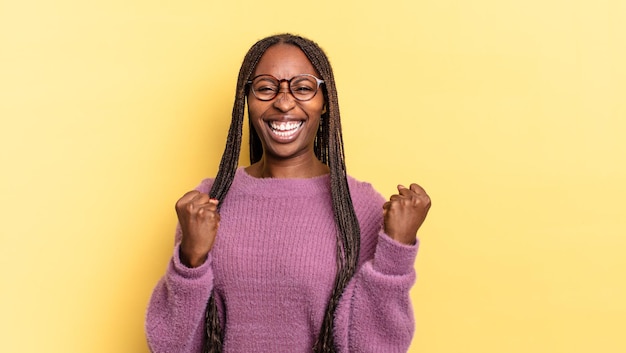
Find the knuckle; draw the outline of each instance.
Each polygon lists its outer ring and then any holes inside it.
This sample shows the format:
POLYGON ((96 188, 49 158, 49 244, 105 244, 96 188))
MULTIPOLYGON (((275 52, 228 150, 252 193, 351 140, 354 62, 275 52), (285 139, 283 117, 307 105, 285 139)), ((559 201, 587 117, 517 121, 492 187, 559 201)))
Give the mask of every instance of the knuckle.
POLYGON ((196 190, 192 190, 184 194, 183 199, 189 199, 194 197, 200 192, 196 190))
POLYGON ((176 202, 175 208, 177 212, 177 213, 181 213, 188 210, 188 205, 184 202, 178 202, 177 204, 176 202))
POLYGON ((209 196, 207 194, 198 192, 199 195, 197 197, 198 202, 204 203, 208 202, 209 198, 209 196))

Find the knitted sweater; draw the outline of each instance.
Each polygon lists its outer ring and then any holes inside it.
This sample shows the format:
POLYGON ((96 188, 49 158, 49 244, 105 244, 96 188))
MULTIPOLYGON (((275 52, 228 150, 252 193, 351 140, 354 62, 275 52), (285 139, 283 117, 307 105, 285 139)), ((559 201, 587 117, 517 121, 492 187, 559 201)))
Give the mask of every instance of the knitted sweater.
MULTIPOLYGON (((336 228, 330 195, 330 180, 328 175, 306 179, 255 178, 247 174, 243 168, 238 168, 234 180, 220 211, 221 220, 214 246, 204 264, 196 268, 189 268, 182 264, 178 255, 181 232, 177 227, 174 253, 165 274, 154 289, 147 312, 146 331, 150 350, 155 353, 201 353, 206 303, 213 289, 224 333, 224 352, 310 352, 319 332, 336 273, 336 228)), ((407 352, 415 328, 409 292, 415 280, 414 261, 419 244, 408 246, 392 240, 382 230, 382 205, 386 200, 369 185, 349 177, 349 188, 361 230, 361 248, 357 271, 342 295, 335 317, 335 342, 340 352, 407 352)), ((196 190, 208 192, 214 179, 205 179, 196 190)))

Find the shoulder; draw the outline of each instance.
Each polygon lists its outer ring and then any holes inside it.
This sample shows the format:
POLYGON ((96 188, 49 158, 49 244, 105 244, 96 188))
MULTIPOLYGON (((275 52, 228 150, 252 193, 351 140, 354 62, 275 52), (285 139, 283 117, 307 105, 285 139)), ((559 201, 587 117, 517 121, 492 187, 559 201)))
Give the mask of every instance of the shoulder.
POLYGON ((369 182, 361 181, 353 177, 348 175, 348 182, 350 193, 356 208, 358 204, 373 204, 377 206, 381 206, 385 201, 384 197, 372 186, 369 182))
POLYGON ((352 202, 360 227, 361 243, 360 258, 359 262, 362 263, 372 258, 378 241, 378 236, 383 226, 383 209, 382 207, 386 200, 369 182, 360 181, 352 177, 348 176, 348 180, 352 202))
POLYGON ((215 180, 214 178, 204 178, 200 183, 195 189, 195 190, 208 194, 215 180))
POLYGON ((360 220, 362 227, 367 225, 363 223, 373 222, 376 224, 382 222, 382 207, 386 200, 369 182, 361 181, 349 176, 348 177, 348 182, 353 206, 358 219, 360 220))

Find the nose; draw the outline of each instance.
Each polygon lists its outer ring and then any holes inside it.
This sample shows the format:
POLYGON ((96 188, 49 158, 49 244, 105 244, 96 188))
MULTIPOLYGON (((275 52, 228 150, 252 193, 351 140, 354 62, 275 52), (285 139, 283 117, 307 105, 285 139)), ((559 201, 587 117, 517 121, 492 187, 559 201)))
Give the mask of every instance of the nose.
POLYGON ((292 95, 288 87, 283 87, 281 84, 281 88, 278 93, 274 100, 273 106, 277 109, 283 112, 289 111, 295 107, 295 99, 292 95))

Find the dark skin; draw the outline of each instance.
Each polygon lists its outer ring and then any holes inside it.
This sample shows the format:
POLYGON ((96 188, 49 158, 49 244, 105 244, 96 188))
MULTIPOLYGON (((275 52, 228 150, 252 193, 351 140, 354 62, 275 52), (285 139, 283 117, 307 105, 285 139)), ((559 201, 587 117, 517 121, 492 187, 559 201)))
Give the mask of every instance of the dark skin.
POLYGON ((393 239, 397 241, 409 245, 416 244, 417 232, 423 223, 427 215, 431 205, 431 200, 422 187, 417 184, 413 183, 407 188, 398 184, 398 194, 391 195, 389 199, 383 206, 384 226, 384 232, 393 239))
POLYGON ((191 268, 200 266, 204 263, 210 250, 212 249, 219 226, 220 216, 217 210, 218 201, 214 199, 210 199, 208 195, 195 190, 185 194, 182 198, 177 201, 175 208, 182 231, 182 238, 180 248, 180 258, 182 263, 191 268))
MULTIPOLYGON (((260 161, 246 168, 246 172, 252 176, 260 178, 266 177, 283 178, 309 178, 329 173, 329 168, 316 158, 313 147, 316 135, 319 128, 321 116, 325 110, 325 103, 321 90, 309 101, 299 101, 295 99, 289 90, 287 82, 283 82, 279 93, 272 101, 260 101, 251 92, 248 97, 248 105, 249 117, 262 143, 263 149, 263 155, 260 161), (302 123, 301 127, 288 137, 279 136, 269 125, 273 123, 302 123)), ((300 74, 308 74, 318 77, 320 76, 302 51, 293 45, 280 44, 269 48, 260 59, 253 76, 264 74, 271 75, 279 79, 289 79, 300 74)))
MULTIPOLYGON (((251 93, 248 97, 249 116, 254 127, 262 142, 264 154, 260 161, 246 168, 247 174, 259 178, 309 178, 329 173, 329 168, 316 158, 313 147, 315 135, 318 128, 321 116, 325 110, 325 101, 319 91, 313 99, 304 102, 296 100, 289 91, 287 83, 283 81, 280 93, 272 101, 259 101, 251 93), (271 128, 272 124, 288 124, 299 125, 287 134, 278 134, 271 128)), ((188 267, 196 267, 203 264, 212 248, 219 228, 220 216, 217 210, 218 201, 198 191, 190 191, 177 201, 176 210, 182 233, 180 252, 181 261, 188 267)), ((414 183, 407 188, 398 184, 398 193, 391 196, 383 206, 384 230, 387 235, 398 242, 409 245, 415 244, 418 230, 424 221, 432 203, 423 188, 414 183)), ((254 75, 267 74, 280 79, 288 79, 299 74, 310 74, 319 77, 314 67, 299 48, 286 44, 277 44, 266 51, 257 65, 254 75)))

